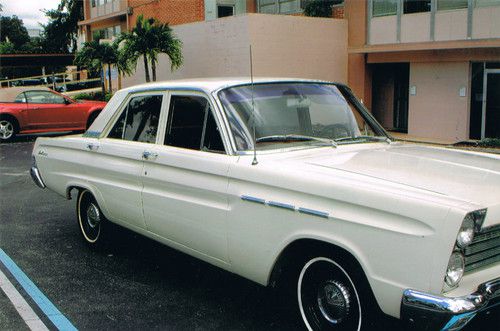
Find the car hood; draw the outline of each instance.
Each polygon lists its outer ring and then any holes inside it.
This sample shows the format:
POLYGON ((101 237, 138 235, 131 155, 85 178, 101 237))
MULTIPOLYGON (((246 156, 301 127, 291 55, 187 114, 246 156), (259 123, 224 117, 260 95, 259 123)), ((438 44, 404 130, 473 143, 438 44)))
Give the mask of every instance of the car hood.
POLYGON ((394 183, 401 184, 451 197, 455 199, 485 207, 497 206, 493 209, 500 209, 500 156, 481 153, 473 153, 465 151, 405 144, 394 144, 388 145, 374 144, 358 149, 344 145, 338 147, 334 153, 326 153, 311 154, 289 161, 300 163, 303 168, 315 168, 328 169, 356 174, 394 183))

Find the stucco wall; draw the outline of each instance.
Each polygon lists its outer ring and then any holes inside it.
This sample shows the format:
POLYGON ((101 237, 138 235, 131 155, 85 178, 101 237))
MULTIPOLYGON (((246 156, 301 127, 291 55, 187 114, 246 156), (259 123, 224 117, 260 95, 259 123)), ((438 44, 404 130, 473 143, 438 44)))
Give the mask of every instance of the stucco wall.
MULTIPOLYGON (((164 80, 184 78, 227 76, 248 76, 250 72, 249 63, 249 45, 252 44, 254 76, 270 76, 312 78, 347 82, 347 22, 343 20, 325 19, 289 16, 256 14, 249 14, 202 22, 173 26, 174 31, 184 44, 183 49, 184 63, 182 67, 173 73, 170 72, 170 64, 166 56, 161 56, 158 71, 158 80, 164 80)), ((145 82, 142 60, 138 60, 137 72, 132 76, 123 78, 123 87, 145 82)))
POLYGON ((489 7, 475 8, 473 13, 473 17, 472 38, 476 39, 487 38, 500 38, 500 6, 491 6, 489 7))
POLYGON ((371 19, 370 30, 370 44, 378 44, 397 43, 397 15, 390 15, 392 16, 375 17, 371 19))
POLYGON ((410 63, 410 91, 414 85, 416 91, 416 95, 409 94, 409 135, 455 141, 468 139, 469 117, 468 107, 469 101, 469 62, 448 62, 446 63, 410 63), (466 87, 465 96, 459 96, 460 89, 466 87))
POLYGON ((456 40, 465 40, 467 37, 467 9, 457 9, 459 10, 438 11, 436 12, 435 21, 435 41, 456 40))

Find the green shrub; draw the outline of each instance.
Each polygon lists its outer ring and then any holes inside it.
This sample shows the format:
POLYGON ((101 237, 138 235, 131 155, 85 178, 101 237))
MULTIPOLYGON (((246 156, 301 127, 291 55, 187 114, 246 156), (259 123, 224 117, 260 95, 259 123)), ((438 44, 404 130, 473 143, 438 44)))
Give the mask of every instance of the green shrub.
POLYGON ((332 6, 341 3, 345 0, 308 0, 305 2, 304 13, 305 16, 316 17, 332 17, 332 6))
POLYGON ((500 147, 500 138, 486 138, 478 142, 478 146, 483 147, 500 147))
POLYGON ((78 100, 91 100, 102 101, 106 101, 106 102, 110 100, 112 96, 112 93, 106 93, 104 96, 102 92, 96 92, 94 93, 84 93, 78 94, 73 97, 73 99, 78 100))

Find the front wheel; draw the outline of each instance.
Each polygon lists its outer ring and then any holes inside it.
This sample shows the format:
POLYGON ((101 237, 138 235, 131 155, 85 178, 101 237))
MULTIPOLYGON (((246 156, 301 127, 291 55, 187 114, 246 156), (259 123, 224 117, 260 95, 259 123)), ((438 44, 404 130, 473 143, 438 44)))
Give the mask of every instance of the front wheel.
POLYGON ((80 231, 84 240, 90 247, 97 248, 102 245, 106 220, 94 197, 90 191, 86 190, 79 191, 77 202, 77 215, 80 231))
POLYGON ((301 267, 298 276, 296 291, 296 296, 299 310, 302 321, 308 330, 360 330, 364 321, 361 319, 365 317, 364 305, 366 307, 362 301, 360 289, 356 286, 356 282, 347 269, 333 259, 328 257, 314 257, 305 260, 301 267))

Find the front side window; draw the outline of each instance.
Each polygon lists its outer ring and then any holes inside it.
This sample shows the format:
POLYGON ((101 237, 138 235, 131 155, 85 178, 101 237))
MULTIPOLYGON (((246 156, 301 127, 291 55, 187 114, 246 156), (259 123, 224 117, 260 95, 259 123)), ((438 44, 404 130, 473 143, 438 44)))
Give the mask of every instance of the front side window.
POLYGON ((397 13, 397 4, 398 0, 373 0, 373 17, 387 16, 392 15, 396 15, 397 13))
POLYGON ((65 104, 65 98, 59 95, 49 91, 29 91, 25 93, 28 103, 45 104, 65 104))
POLYGON ((222 141, 221 136, 211 110, 209 102, 206 98, 199 96, 173 96, 171 97, 167 127, 164 144, 171 146, 195 150, 200 150, 214 152, 225 152, 222 141))
POLYGON ((26 102, 26 98, 24 92, 16 96, 15 100, 13 101, 16 103, 24 103, 26 102))
POLYGON ((116 122, 108 135, 108 138, 118 139, 148 143, 155 143, 162 103, 162 95, 149 95, 145 96, 132 97, 116 122))
POLYGON ((346 97, 335 85, 329 84, 307 83, 274 83, 270 84, 260 84, 231 87, 220 91, 218 95, 228 119, 237 149, 241 151, 247 151, 253 149, 253 132, 255 128, 256 148, 261 150, 288 147, 300 147, 374 141, 379 141, 387 138, 385 132, 379 127, 374 127, 349 99, 353 96, 346 97))

